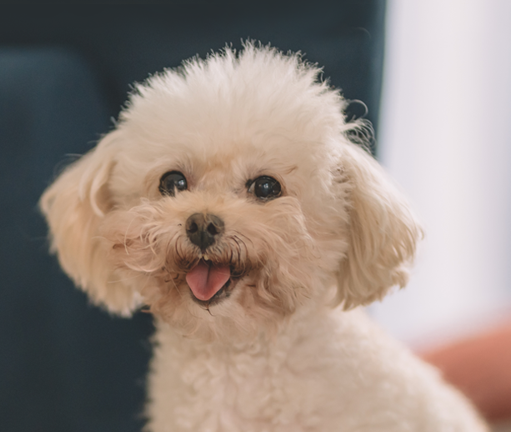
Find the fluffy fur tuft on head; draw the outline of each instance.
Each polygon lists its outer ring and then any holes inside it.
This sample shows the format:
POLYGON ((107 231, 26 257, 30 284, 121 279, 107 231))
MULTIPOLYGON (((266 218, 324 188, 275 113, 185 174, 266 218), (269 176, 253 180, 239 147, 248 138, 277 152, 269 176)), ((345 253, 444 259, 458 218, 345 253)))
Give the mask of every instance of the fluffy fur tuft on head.
POLYGON ((361 123, 346 123, 344 116, 345 102, 339 92, 318 80, 319 69, 302 61, 298 55, 285 55, 272 48, 247 44, 239 54, 229 48, 204 60, 195 59, 185 63, 181 69, 165 71, 136 86, 116 128, 102 139, 96 148, 68 168, 44 194, 40 204, 50 226, 52 245, 65 271, 98 303, 117 313, 127 315, 142 304, 186 334, 216 337, 226 328, 245 334, 279 323, 300 308, 329 304, 337 284, 337 300, 348 308, 381 298, 393 284, 403 286, 421 231, 407 205, 371 156, 349 140, 348 133, 361 127, 361 123), (190 290, 188 273, 198 265, 207 265, 229 270, 229 283, 210 300, 198 300, 190 290), (191 242, 186 226, 190 216, 196 213, 221 219, 226 230, 207 250, 191 242), (179 172, 186 180, 185 190, 161 194, 161 179, 167 172, 179 172), (253 184, 259 179, 271 178, 280 185, 279 195, 266 199, 256 196, 253 184))

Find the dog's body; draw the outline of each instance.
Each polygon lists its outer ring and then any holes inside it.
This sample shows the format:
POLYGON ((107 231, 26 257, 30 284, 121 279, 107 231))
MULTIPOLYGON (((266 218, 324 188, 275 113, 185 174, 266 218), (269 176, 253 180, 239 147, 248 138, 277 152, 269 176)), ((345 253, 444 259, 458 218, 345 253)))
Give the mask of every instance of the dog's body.
POLYGON ((344 312, 333 305, 342 304, 345 310, 381 298, 393 284, 403 286, 421 231, 407 205, 372 158, 347 138, 363 131, 363 123, 346 123, 343 114, 345 103, 339 93, 316 80, 319 69, 268 48, 256 48, 249 44, 238 57, 230 49, 205 61, 189 61, 180 72, 168 71, 137 87, 115 130, 106 136, 94 150, 65 171, 42 197, 42 207, 51 228, 52 244, 64 269, 96 302, 126 316, 144 303, 157 318, 155 352, 149 384, 149 430, 156 432, 176 431, 368 431, 481 432, 486 430, 467 402, 438 378, 437 374, 375 328, 359 310, 344 312))
POLYGON ((205 345, 196 340, 183 339, 162 322, 158 327, 157 342, 150 383, 150 431, 169 431, 318 432, 402 432, 485 431, 483 425, 462 397, 442 382, 436 370, 424 364, 381 331, 359 310, 342 313, 330 310, 319 310, 290 321, 290 326, 269 343, 265 340, 237 345, 218 343, 205 345))

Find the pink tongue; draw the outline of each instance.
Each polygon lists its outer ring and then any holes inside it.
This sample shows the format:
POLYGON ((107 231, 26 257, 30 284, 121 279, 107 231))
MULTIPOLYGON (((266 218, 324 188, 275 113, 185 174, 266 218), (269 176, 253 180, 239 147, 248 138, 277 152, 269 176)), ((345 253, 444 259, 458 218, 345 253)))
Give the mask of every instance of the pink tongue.
POLYGON ((198 299, 204 301, 210 300, 223 286, 230 279, 230 270, 229 266, 219 266, 217 267, 205 262, 204 260, 200 260, 198 264, 186 274, 186 280, 194 295, 198 299))

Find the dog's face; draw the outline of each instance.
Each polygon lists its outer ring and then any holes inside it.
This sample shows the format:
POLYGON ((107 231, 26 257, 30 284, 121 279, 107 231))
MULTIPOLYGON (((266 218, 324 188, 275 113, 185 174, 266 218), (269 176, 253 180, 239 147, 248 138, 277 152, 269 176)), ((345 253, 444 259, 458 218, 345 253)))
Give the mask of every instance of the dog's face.
POLYGON ((66 272, 97 301, 113 311, 126 314, 142 304, 185 334, 209 338, 245 336, 274 328, 299 308, 322 306, 335 297, 347 307, 366 303, 382 296, 393 285, 406 283, 406 265, 412 257, 420 231, 408 209, 371 157, 346 139, 347 132, 361 127, 357 124, 346 124, 343 118, 344 102, 339 94, 316 80, 318 69, 303 64, 296 56, 283 56, 274 50, 249 46, 237 57, 229 50, 206 61, 188 63, 181 72, 167 71, 137 88, 116 129, 105 137, 93 151, 66 170, 44 194, 41 205, 48 219, 54 247, 66 272))

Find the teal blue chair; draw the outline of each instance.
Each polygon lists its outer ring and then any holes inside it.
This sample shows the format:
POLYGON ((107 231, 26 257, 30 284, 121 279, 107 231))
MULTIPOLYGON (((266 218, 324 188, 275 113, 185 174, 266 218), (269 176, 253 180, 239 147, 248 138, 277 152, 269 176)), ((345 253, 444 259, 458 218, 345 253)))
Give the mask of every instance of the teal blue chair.
MULTIPOLYGON (((126 432, 142 430, 146 372, 150 356, 151 316, 138 313, 130 320, 110 316, 89 304, 86 296, 72 285, 48 251, 46 227, 37 207, 39 196, 65 165, 93 147, 100 135, 109 131, 133 81, 143 81, 149 74, 167 67, 179 66, 180 60, 221 48, 228 42, 241 47, 241 39, 252 38, 288 50, 304 52, 307 59, 325 66, 324 73, 350 99, 364 100, 369 109, 368 118, 376 123, 380 91, 383 47, 384 0, 338 0, 330 2, 317 2, 307 8, 257 5, 251 10, 238 6, 222 6, 209 3, 148 6, 118 5, 67 13, 61 6, 4 9, 0 17, 0 325, 0 430, 10 432, 126 432)), ((355 104, 348 116, 359 116, 365 111, 355 104)))

